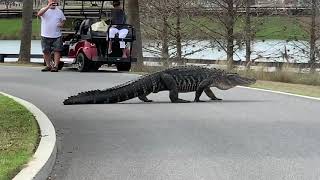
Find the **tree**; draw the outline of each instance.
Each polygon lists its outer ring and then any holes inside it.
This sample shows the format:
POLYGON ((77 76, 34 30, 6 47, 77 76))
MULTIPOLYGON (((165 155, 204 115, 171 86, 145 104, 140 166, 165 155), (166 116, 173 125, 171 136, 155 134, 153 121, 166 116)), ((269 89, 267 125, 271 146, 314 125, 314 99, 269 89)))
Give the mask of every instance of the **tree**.
POLYGON ((170 30, 169 20, 172 12, 167 8, 168 4, 168 0, 141 0, 142 17, 143 33, 145 38, 152 41, 156 41, 161 43, 146 43, 148 47, 143 48, 148 52, 159 55, 163 60, 167 61, 170 57, 169 52, 170 30))
POLYGON ((202 9, 204 8, 208 8, 213 11, 211 16, 207 18, 212 22, 211 25, 204 23, 200 22, 200 26, 209 36, 218 46, 226 52, 227 56, 227 68, 232 70, 233 66, 233 60, 234 62, 233 55, 237 48, 235 43, 239 38, 238 34, 235 30, 236 21, 237 21, 239 17, 238 10, 243 4, 243 0, 217 0, 213 1, 205 1, 198 7, 202 9))
POLYGON ((245 39, 246 53, 245 58, 246 56, 246 66, 247 70, 250 69, 251 57, 251 25, 251 17, 250 12, 251 14, 250 8, 251 4, 251 0, 245 0, 245 9, 246 13, 245 18, 245 39))
POLYGON ((299 42, 295 43, 295 47, 299 50, 296 56, 300 58, 308 59, 308 63, 310 68, 311 73, 315 72, 316 66, 317 61, 320 61, 320 46, 319 42, 320 38, 320 18, 319 14, 320 8, 320 4, 318 0, 306 0, 301 2, 301 4, 305 7, 311 8, 309 9, 311 10, 304 13, 308 14, 310 13, 310 15, 309 16, 301 17, 296 19, 302 29, 304 29, 306 36, 304 36, 302 41, 297 41, 299 42), (309 39, 306 42, 305 39, 309 39))
POLYGON ((134 70, 139 71, 141 71, 143 67, 143 63, 142 44, 141 34, 140 25, 139 4, 139 0, 129 0, 127 5, 128 11, 128 23, 133 25, 136 31, 136 40, 133 45, 134 45, 133 52, 133 54, 136 58, 137 56, 137 63, 135 67, 134 66, 134 70))
POLYGON ((201 51, 207 47, 198 46, 198 48, 191 49, 184 49, 184 47, 191 47, 189 46, 197 47, 196 44, 202 40, 196 40, 194 39, 197 29, 190 26, 189 19, 195 15, 192 11, 188 11, 192 6, 193 0, 146 0, 141 2, 142 16, 142 20, 144 37, 149 40, 146 47, 144 49, 155 56, 161 57, 165 65, 169 65, 168 60, 172 58, 179 64, 185 64, 184 60, 186 56, 193 54, 197 52, 201 51))
POLYGON ((245 18, 240 18, 241 22, 240 24, 244 24, 242 25, 244 26, 239 28, 244 30, 243 31, 242 36, 243 36, 242 40, 244 41, 245 47, 245 54, 246 70, 250 70, 251 63, 258 59, 262 57, 261 54, 257 54, 257 58, 252 59, 252 54, 253 50, 252 49, 252 44, 256 41, 254 41, 256 37, 257 32, 261 30, 262 25, 263 25, 266 18, 258 18, 260 14, 268 14, 267 9, 266 11, 254 12, 254 14, 251 10, 251 6, 255 2, 251 0, 244 0, 243 4, 245 12, 244 17, 245 18), (252 17, 252 16, 256 16, 257 17, 252 17))
POLYGON ((317 6, 317 0, 312 0, 311 5, 311 22, 310 39, 310 61, 309 61, 311 69, 311 72, 315 72, 316 54, 316 42, 318 38, 316 35, 317 26, 316 24, 317 6))
POLYGON ((29 63, 30 61, 30 57, 31 41, 32 29, 32 25, 33 5, 33 0, 23 0, 23 5, 22 20, 21 39, 19 58, 18 62, 21 63, 29 63))

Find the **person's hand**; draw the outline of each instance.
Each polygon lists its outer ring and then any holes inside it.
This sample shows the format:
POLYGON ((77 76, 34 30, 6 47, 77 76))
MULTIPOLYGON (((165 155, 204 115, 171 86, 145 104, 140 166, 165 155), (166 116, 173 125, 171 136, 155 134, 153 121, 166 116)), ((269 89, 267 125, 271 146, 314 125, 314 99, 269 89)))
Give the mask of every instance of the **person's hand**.
POLYGON ((49 2, 47 5, 47 8, 50 8, 52 6, 53 2, 49 2))
POLYGON ((52 8, 50 7, 56 6, 56 2, 49 2, 47 6, 47 8, 52 8))
POLYGON ((64 24, 65 23, 61 22, 57 24, 57 27, 62 28, 64 24))

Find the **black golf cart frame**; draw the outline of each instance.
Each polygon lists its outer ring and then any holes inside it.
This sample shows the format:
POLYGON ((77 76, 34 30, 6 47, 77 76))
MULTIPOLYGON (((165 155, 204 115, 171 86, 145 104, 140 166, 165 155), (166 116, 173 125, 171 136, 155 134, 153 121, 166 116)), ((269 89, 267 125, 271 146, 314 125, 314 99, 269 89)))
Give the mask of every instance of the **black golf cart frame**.
MULTIPOLYGON (((81 9, 76 9, 72 8, 68 9, 66 8, 67 2, 71 2, 74 0, 64 0, 62 9, 67 19, 74 19, 73 28, 71 31, 67 29, 62 31, 63 36, 64 46, 65 52, 62 52, 63 56, 68 55, 69 48, 70 44, 85 40, 96 44, 98 53, 97 57, 91 59, 84 57, 83 64, 85 60, 87 64, 90 63, 90 68, 88 64, 87 67, 78 68, 79 71, 97 70, 100 66, 104 64, 111 65, 116 65, 118 70, 123 71, 129 71, 131 67, 131 63, 137 61, 137 59, 132 57, 132 53, 133 43, 136 40, 135 35, 135 30, 133 26, 129 24, 121 24, 121 26, 125 26, 129 31, 127 38, 119 39, 117 35, 115 38, 111 38, 108 36, 110 28, 114 25, 120 25, 118 24, 109 24, 109 26, 106 33, 104 34, 92 31, 91 25, 96 21, 101 20, 103 16, 109 18, 111 13, 111 9, 104 8, 105 2, 112 2, 112 0, 100 0, 96 1, 92 0, 76 0, 76 2, 81 2, 81 9), (110 54, 108 54, 107 50, 109 45, 109 41, 112 41, 113 47, 118 45, 121 40, 125 42, 129 52, 128 58, 122 58, 122 52, 116 51, 110 54), (97 2, 101 3, 101 8, 85 8, 85 2, 97 2), (87 28, 87 33, 84 35, 82 31, 85 25, 87 28)), ((125 0, 121 0, 122 4, 123 12, 125 9, 125 0)), ((78 61, 77 56, 75 61, 78 61)))

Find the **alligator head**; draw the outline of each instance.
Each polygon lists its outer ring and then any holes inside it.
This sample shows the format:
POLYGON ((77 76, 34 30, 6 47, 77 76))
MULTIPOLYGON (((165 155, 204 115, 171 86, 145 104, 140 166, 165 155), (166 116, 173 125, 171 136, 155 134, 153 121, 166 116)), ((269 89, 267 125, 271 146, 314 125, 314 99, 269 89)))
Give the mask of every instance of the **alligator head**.
POLYGON ((234 73, 223 73, 221 77, 220 75, 219 78, 215 79, 215 80, 212 86, 219 88, 217 89, 226 90, 232 88, 239 85, 242 86, 247 86, 255 83, 256 81, 256 79, 251 78, 243 77, 238 74, 234 73))

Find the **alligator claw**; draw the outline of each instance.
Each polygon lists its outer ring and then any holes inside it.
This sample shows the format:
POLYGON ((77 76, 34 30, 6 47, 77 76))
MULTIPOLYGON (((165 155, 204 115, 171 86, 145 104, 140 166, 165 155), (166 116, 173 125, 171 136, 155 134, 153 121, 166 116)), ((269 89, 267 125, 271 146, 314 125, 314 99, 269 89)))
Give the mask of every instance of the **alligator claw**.
POLYGON ((217 98, 213 98, 210 100, 217 101, 221 101, 223 99, 217 98))
POLYGON ((201 100, 194 100, 194 102, 205 102, 207 101, 201 100))
POLYGON ((178 99, 173 102, 174 103, 190 103, 190 101, 181 99, 178 99))

